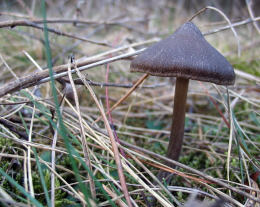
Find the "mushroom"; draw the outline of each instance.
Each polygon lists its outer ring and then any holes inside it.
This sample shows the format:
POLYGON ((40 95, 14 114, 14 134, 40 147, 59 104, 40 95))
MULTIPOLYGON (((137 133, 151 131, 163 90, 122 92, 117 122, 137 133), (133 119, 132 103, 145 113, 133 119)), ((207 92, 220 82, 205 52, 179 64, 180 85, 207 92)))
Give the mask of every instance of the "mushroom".
MULTIPOLYGON (((189 79, 214 83, 220 85, 233 85, 235 80, 235 74, 233 69, 229 62, 214 48, 207 42, 198 28, 191 22, 186 22, 169 37, 151 46, 132 60, 130 68, 132 72, 140 72, 155 76, 172 77, 176 77, 176 81, 172 122, 170 138, 167 153, 168 158, 178 161, 181 152, 184 134, 185 114, 185 109, 188 87, 189 83, 189 79)), ((168 164, 171 168, 175 165, 168 164)))

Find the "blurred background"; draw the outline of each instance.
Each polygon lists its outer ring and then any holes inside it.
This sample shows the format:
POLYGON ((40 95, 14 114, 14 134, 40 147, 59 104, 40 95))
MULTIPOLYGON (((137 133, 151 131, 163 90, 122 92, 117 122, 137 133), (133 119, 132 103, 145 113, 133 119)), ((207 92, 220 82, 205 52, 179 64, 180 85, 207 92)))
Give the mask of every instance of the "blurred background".
MULTIPOLYGON (((225 13, 232 23, 248 20, 253 17, 250 14, 257 18, 260 14, 260 0, 218 0, 214 1, 206 0, 141 0, 62 0, 56 1, 46 0, 48 19, 78 20, 91 21, 88 23, 76 23, 70 24, 52 23, 49 27, 60 29, 65 32, 79 35, 86 38, 93 38, 100 41, 106 40, 111 46, 119 34, 121 40, 116 40, 118 45, 140 41, 150 38, 155 37, 163 38, 174 32, 174 30, 186 21, 198 11, 206 6, 212 6, 225 13)), ((8 20, 22 19, 33 20, 42 18, 41 11, 41 0, 2 0, 0 3, 1 21, 8 20)), ((205 34, 213 29, 221 28, 229 23, 217 12, 212 10, 207 10, 199 15, 193 20, 205 34)), ((235 53, 237 45, 237 41, 229 29, 206 37, 211 43, 223 52, 229 53, 230 57, 235 53), (225 44, 221 43, 225 40, 225 44)), ((236 28, 241 43, 242 53, 253 45, 258 47, 260 42, 256 39, 259 34, 259 28, 257 33, 255 26, 252 24, 244 24, 236 28)), ((53 44, 70 44, 75 40, 68 38, 57 38, 57 35, 51 35, 53 44)), ((89 47, 88 44, 81 45, 77 44, 78 47, 84 46, 83 50, 86 55, 90 55, 92 50, 96 50, 96 47, 89 47), (88 51, 85 50, 88 46, 88 51)), ((19 31, 20 35, 26 36, 26 31, 22 28, 18 27, 13 29, 19 31)), ((73 51, 68 49, 62 53, 66 56, 73 51)), ((41 34, 37 31, 32 35, 36 38, 41 34)), ((56 57, 53 62, 65 61, 56 57)), ((259 25, 256 20, 255 25, 259 25)), ((41 47, 36 43, 39 48, 41 47)))

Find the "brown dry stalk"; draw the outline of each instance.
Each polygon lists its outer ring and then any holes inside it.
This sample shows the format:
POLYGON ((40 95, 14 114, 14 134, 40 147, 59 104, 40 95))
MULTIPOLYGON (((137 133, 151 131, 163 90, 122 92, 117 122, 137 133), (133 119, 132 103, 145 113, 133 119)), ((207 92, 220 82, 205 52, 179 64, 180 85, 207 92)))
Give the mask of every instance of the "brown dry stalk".
MULTIPOLYGON (((8 21, 0 22, 0 28, 3 28, 8 27, 13 28, 17 26, 23 26, 32 27, 34 28, 43 30, 44 28, 44 27, 37 24, 38 23, 40 23, 36 21, 20 20, 16 20, 12 21, 8 21)), ((88 39, 84 37, 80 37, 73 34, 68 33, 55 29, 51 28, 47 28, 48 32, 50 32, 59 35, 64 36, 75 39, 87 42, 94 44, 110 47, 111 47, 108 43, 104 42, 96 41, 88 39)))
POLYGON ((195 176, 186 175, 186 174, 175 169, 169 168, 170 167, 165 167, 161 165, 156 164, 149 161, 142 160, 142 162, 152 166, 163 170, 169 172, 180 176, 186 178, 190 179, 196 182, 203 183, 213 184, 214 182, 199 178, 193 177, 195 176))
MULTIPOLYGON (((10 93, 12 93, 32 86, 37 85, 38 82, 44 78, 49 77, 49 72, 48 70, 44 70, 42 71, 29 73, 29 74, 16 80, 12 81, 7 83, 1 87, 0 88, 0 97, 2 97, 7 94, 10 93)), ((90 60, 88 60, 77 63, 78 67, 80 67, 86 65, 105 59, 105 57, 101 58, 99 58, 101 57, 90 60)), ((66 64, 62 65, 61 65, 54 67, 53 68, 53 73, 59 73, 67 71, 68 65, 66 64)), ((74 69, 74 66, 71 67, 74 69)))
MULTIPOLYGON (((41 19, 37 19, 33 18, 33 19, 29 16, 19 14, 19 13, 4 12, 0 12, 0 15, 5 15, 12 16, 20 18, 29 19, 28 21, 30 21, 36 24, 42 24, 45 22, 49 24, 52 23, 69 23, 78 24, 97 25, 103 25, 101 24, 108 25, 119 25, 124 23, 133 22, 141 22, 148 21, 148 19, 136 18, 138 19, 124 19, 116 21, 100 21, 90 20, 80 19, 76 19, 66 18, 68 19, 62 18, 50 18, 45 20, 41 19)), ((17 25, 16 22, 18 22, 18 24, 21 24, 21 21, 27 21, 25 20, 12 20, 14 21, 6 21, 4 22, 8 24, 6 25, 10 25, 10 22, 12 22, 12 25, 17 25)))
POLYGON ((104 111, 99 102, 94 92, 82 75, 77 67, 75 67, 77 71, 77 74, 84 84, 87 89, 88 89, 98 108, 101 114, 104 121, 105 127, 109 136, 114 156, 115 161, 117 166, 118 176, 120 181, 121 187, 123 192, 128 206, 131 207, 133 206, 131 201, 129 193, 127 187, 125 177, 123 173, 123 169, 117 144, 114 137, 112 130, 106 116, 104 111))
POLYGON ((102 185, 105 191, 114 199, 117 199, 115 201, 118 206, 122 207, 126 207, 125 203, 121 200, 122 199, 116 198, 119 196, 115 193, 109 188, 105 185, 104 184, 102 185))
MULTIPOLYGON (((12 93, 19 90, 43 83, 44 83, 50 80, 49 74, 49 70, 43 70, 43 71, 31 73, 30 74, 26 76, 10 82, 0 87, 0 98, 5 95, 9 93, 12 93)), ((127 59, 132 56, 136 55, 145 50, 145 48, 137 51, 127 53, 120 55, 115 56, 111 58, 107 58, 106 56, 115 52, 115 50, 117 51, 124 50, 132 46, 127 46, 129 47, 123 47, 119 49, 116 49, 94 56, 90 59, 85 60, 77 63, 78 68, 81 72, 81 70, 85 70, 112 62, 123 59, 127 59)), ((67 69, 68 65, 66 64, 64 65, 57 66, 53 68, 53 74, 54 72, 53 78, 56 79, 63 77, 67 75, 67 69)), ((72 74, 76 72, 75 68, 71 68, 72 70, 72 74)))
MULTIPOLYGON (((90 158, 89 147, 87 142, 86 139, 84 127, 82 122, 82 118, 80 108, 78 95, 73 80, 71 72, 71 68, 72 64, 70 63, 68 63, 69 67, 68 68, 68 74, 71 86, 72 86, 77 113, 79 120, 80 126, 80 130, 82 145, 85 162, 90 171, 92 172, 92 168, 90 158)), ((88 173, 88 177, 89 181, 91 194, 93 199, 95 199, 96 198, 96 194, 95 185, 94 181, 90 174, 91 173, 88 173)))
MULTIPOLYGON (((145 74, 140 78, 138 80, 128 92, 119 100, 112 106, 110 110, 106 112, 106 116, 109 112, 110 113, 119 105, 132 94, 133 91, 146 79, 149 75, 150 74, 145 74)), ((95 123, 99 121, 102 117, 101 116, 97 118, 94 122, 95 123)))
POLYGON ((204 173, 198 170, 192 168, 181 163, 163 156, 153 152, 134 145, 130 144, 129 143, 122 140, 121 139, 121 144, 125 146, 129 147, 137 151, 141 152, 158 159, 161 161, 165 161, 184 169, 192 173, 196 174, 201 177, 209 181, 213 182, 218 185, 230 190, 247 198, 257 202, 260 203, 260 199, 251 195, 250 194, 243 191, 238 188, 232 186, 222 181, 204 173))

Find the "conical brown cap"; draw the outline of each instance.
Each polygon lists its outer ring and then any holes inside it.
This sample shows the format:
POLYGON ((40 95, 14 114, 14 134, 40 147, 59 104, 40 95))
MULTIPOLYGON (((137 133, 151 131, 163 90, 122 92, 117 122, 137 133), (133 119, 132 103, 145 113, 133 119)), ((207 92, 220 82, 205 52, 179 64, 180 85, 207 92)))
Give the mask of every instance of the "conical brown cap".
POLYGON ((235 78, 235 74, 233 68, 223 55, 222 55, 206 41, 199 29, 191 22, 187 22, 177 29, 174 34, 148 48, 131 62, 131 72, 141 72, 156 76, 179 77, 215 83, 221 85, 230 85, 234 84, 235 78))

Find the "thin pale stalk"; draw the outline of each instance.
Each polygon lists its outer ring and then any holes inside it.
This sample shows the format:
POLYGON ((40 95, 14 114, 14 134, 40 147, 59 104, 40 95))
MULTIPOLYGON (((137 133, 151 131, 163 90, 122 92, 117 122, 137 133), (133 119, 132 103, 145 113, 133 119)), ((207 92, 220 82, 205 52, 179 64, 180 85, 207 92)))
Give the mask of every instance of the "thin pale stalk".
POLYGON ((132 207, 132 205, 127 187, 125 179, 123 172, 123 169, 120 157, 118 148, 114 138, 113 133, 110 126, 104 111, 102 107, 101 107, 97 98, 94 92, 87 82, 86 82, 84 78, 76 66, 77 74, 81 79, 84 83, 84 84, 90 92, 90 93, 94 100, 102 115, 103 120, 104 118, 104 123, 110 139, 114 155, 115 160, 117 167, 118 174, 122 189, 123 192, 126 199, 127 205, 130 207, 132 207))
MULTIPOLYGON (((145 74, 140 78, 138 80, 129 91, 112 106, 109 111, 106 112, 106 116, 109 112, 110 113, 118 106, 126 99, 127 99, 138 86, 150 75, 147 74, 145 74)), ((99 121, 102 117, 101 116, 97 118, 94 122, 95 123, 99 121)))
MULTIPOLYGON (((71 65, 69 64, 68 70, 68 74, 72 88, 77 111, 78 116, 80 125, 80 131, 82 144, 83 152, 86 162, 86 164, 88 167, 91 172, 92 170, 91 163, 89 154, 89 150, 88 145, 86 141, 84 126, 83 126, 81 113, 80 108, 79 101, 75 85, 72 78, 71 69, 71 65)), ((96 198, 96 194, 94 181, 90 174, 88 172, 88 178, 90 182, 90 189, 93 200, 94 199, 96 198)))
MULTIPOLYGON (((28 155, 27 159, 28 171, 28 177, 30 193, 33 198, 34 198, 34 190, 32 178, 31 160, 31 146, 28 146, 27 151, 28 155)), ((34 104, 33 109, 31 121, 29 134, 28 139, 29 142, 33 141, 32 140, 32 131, 34 118, 35 110, 35 106, 34 104)))

